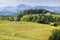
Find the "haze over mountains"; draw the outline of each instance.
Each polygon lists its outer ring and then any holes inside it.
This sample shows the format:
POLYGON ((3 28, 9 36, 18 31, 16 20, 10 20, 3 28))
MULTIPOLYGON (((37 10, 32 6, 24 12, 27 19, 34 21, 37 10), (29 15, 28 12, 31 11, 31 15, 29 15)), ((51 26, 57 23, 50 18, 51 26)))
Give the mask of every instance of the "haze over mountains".
POLYGON ((34 9, 39 8, 37 9, 41 8, 39 9, 45 9, 49 11, 54 12, 60 13, 60 6, 36 6, 32 7, 34 6, 30 6, 22 4, 15 7, 13 6, 10 6, 0 7, 0 15, 11 15, 17 13, 19 13, 21 11, 30 9, 34 9))

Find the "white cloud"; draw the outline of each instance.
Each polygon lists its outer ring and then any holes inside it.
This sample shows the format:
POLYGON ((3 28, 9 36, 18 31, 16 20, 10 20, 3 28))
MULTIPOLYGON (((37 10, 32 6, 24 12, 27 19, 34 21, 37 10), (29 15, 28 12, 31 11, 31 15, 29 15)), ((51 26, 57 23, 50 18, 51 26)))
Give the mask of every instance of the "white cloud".
POLYGON ((39 5, 50 6, 48 5, 53 6, 60 6, 60 0, 0 0, 0 6, 12 5, 25 4, 34 6, 35 5, 39 5))

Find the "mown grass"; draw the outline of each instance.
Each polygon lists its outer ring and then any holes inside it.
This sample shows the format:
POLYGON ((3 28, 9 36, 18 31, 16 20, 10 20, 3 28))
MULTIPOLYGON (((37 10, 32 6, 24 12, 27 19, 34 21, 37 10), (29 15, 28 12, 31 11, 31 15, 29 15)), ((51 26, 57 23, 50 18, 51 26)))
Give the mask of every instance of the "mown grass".
POLYGON ((46 24, 33 23, 33 22, 14 22, 14 21, 2 21, 0 20, 0 40, 17 40, 17 38, 23 38, 23 39, 19 39, 19 40, 25 40, 25 37, 27 40, 30 40, 31 39, 31 40, 48 40, 49 35, 51 34, 51 32, 54 28, 53 26, 47 25, 46 24), (8 39, 6 39, 8 35, 8 39), (13 37, 10 39, 9 37, 13 37), (17 37, 15 39, 12 38, 17 37), (3 37, 3 36, 5 36, 3 37), (4 38, 5 37, 5 38, 4 38))

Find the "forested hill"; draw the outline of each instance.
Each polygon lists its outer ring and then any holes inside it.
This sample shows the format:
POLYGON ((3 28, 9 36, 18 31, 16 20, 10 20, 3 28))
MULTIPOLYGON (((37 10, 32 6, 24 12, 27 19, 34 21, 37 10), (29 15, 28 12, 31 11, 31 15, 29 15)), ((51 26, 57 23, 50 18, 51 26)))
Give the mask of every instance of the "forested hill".
POLYGON ((50 11, 43 9, 31 9, 29 10, 24 10, 23 13, 26 14, 46 14, 44 13, 50 12, 50 11))
MULTIPOLYGON (((13 16, 17 17, 15 16, 19 17, 16 19, 19 21, 21 17, 25 16, 23 15, 27 15, 38 14, 44 14, 49 13, 54 14, 54 12, 51 12, 47 10, 43 9, 28 9, 30 10, 25 10, 21 12, 14 15, 13 16)), ((56 14, 56 13, 55 12, 55 14, 56 14)))
POLYGON ((51 11, 45 10, 45 9, 29 9, 29 10, 24 10, 24 11, 22 11, 20 13, 17 13, 12 15, 2 15, 0 16, 1 18, 0 19, 2 18, 2 19, 9 19, 9 17, 20 17, 18 18, 20 20, 21 17, 27 14, 31 15, 31 14, 46 14, 46 13, 57 14, 58 13, 50 12, 51 11), (3 17, 3 18, 2 17, 3 17))
POLYGON ((29 10, 25 10, 21 12, 14 15, 8 16, 9 15, 5 16, 2 16, 1 15, 0 20, 4 20, 15 21, 21 21, 34 22, 40 23, 49 24, 50 22, 54 22, 60 24, 60 15, 59 17, 60 14, 59 14, 52 12, 49 11, 44 9, 31 9, 29 10), (58 16, 57 17, 57 15, 58 15, 58 16))

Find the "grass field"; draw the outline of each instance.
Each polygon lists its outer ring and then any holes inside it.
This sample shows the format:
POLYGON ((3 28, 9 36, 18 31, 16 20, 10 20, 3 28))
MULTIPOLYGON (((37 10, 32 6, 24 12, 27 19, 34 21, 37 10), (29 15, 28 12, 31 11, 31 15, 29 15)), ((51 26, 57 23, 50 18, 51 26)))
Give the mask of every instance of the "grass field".
POLYGON ((55 27, 48 25, 44 24, 40 24, 31 22, 16 22, 12 21, 14 22, 10 21, 0 21, 0 40, 48 40, 48 38, 51 33, 51 32, 55 27))

